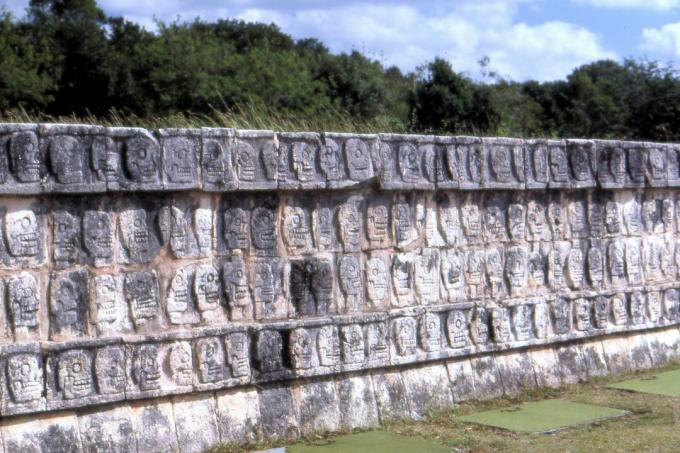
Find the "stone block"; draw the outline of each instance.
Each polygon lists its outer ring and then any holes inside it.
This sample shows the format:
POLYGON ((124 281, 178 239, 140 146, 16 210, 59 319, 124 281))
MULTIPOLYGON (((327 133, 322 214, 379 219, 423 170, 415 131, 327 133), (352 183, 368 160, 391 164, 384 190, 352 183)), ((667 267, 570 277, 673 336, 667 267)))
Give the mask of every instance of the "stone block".
POLYGON ((74 453, 82 451, 77 419, 74 413, 65 412, 53 415, 42 416, 39 420, 32 417, 26 417, 3 421, 0 426, 6 452, 51 453, 74 453))
POLYGON ((257 390, 253 388, 247 387, 237 389, 222 391, 216 393, 216 416, 219 429, 221 442, 226 443, 253 443, 260 438, 261 429, 259 398, 257 390))
POLYGON ((473 372, 470 360, 466 358, 446 362, 447 369, 449 377, 453 400, 455 403, 476 399, 476 391, 473 376, 473 372))
POLYGON ((499 353, 494 356, 497 363, 496 369, 500 375, 503 391, 506 396, 515 396, 525 390, 533 389, 537 386, 537 382, 532 364, 530 355, 526 352, 510 352, 506 353, 499 353))
POLYGON ((380 178, 380 188, 388 190, 430 190, 435 188, 436 176, 436 153, 435 138, 431 136, 423 136, 392 134, 380 134, 380 143, 382 167, 380 178))
POLYGON ((401 372, 411 412, 411 418, 420 418, 426 416, 430 411, 450 408, 453 406, 453 402, 447 370, 444 365, 440 364, 408 369, 401 372))
POLYGON ((163 189, 168 190, 179 190, 200 189, 202 180, 200 160, 201 152, 201 131, 197 129, 160 129, 158 132, 161 151, 162 175, 163 189))
POLYGON ((259 397, 260 418, 262 431, 265 438, 278 439, 294 439, 300 435, 300 424, 291 389, 286 386, 273 386, 263 388, 258 391, 259 397))
POLYGON ((172 397, 172 402, 179 448, 183 452, 195 452, 199 453, 219 442, 220 438, 216 416, 216 403, 212 393, 201 393, 196 395, 172 397))
POLYGON ((124 405, 106 409, 99 409, 78 414, 78 425, 84 453, 96 453, 102 451, 121 453, 130 452, 137 452, 137 444, 132 422, 132 413, 129 406, 124 405))
POLYGON ((298 384, 294 386, 292 390, 295 404, 299 414, 299 427, 301 435, 307 435, 324 432, 337 431, 341 425, 341 420, 338 397, 336 390, 335 383, 331 380, 328 381, 308 382, 298 384))
POLYGON ((106 171, 107 191, 158 191, 163 189, 162 172, 161 147, 158 141, 149 131, 139 128, 129 128, 115 127, 107 129, 107 137, 105 165, 106 171))
POLYGON ((527 351, 531 361, 536 381, 537 387, 547 387, 556 388, 560 387, 562 383, 556 356, 554 350, 550 347, 545 348, 535 349, 527 351))
POLYGON ((371 376, 373 388, 381 423, 391 420, 401 419, 410 417, 410 408, 407 391, 400 372, 384 372, 382 373, 376 373, 371 376))
POLYGON ((138 451, 171 452, 178 451, 180 447, 178 442, 176 426, 172 403, 169 399, 158 399, 139 403, 135 403, 131 405, 133 429, 137 439, 137 447, 138 451))
POLYGON ((493 356, 489 355, 474 357, 470 358, 470 362, 472 371, 472 375, 476 394, 476 398, 481 400, 497 398, 503 396, 503 387, 500 374, 498 370, 493 356))
POLYGON ((358 375, 354 376, 342 377, 336 380, 336 387, 341 429, 369 428, 378 425, 380 421, 378 412, 378 408, 370 376, 366 375, 358 375))

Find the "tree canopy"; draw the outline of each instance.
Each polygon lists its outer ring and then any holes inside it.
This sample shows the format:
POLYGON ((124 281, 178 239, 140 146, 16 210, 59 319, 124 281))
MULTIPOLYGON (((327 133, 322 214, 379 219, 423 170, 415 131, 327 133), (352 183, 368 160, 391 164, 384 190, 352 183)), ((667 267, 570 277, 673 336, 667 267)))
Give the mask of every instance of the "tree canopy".
POLYGON ((123 18, 107 16, 94 0, 31 0, 24 18, 18 19, 5 12, 0 14, 0 112, 20 110, 35 114, 107 116, 113 111, 142 118, 188 112, 199 114, 255 107, 282 114, 311 118, 325 112, 339 112, 365 122, 386 119, 396 130, 448 134, 497 134, 539 137, 609 137, 657 140, 680 140, 680 77, 674 68, 647 61, 598 61, 575 69, 564 80, 549 82, 513 82, 492 74, 492 82, 482 82, 454 69, 445 59, 437 58, 407 75, 359 52, 333 53, 317 39, 294 39, 273 25, 230 20, 159 23, 153 32, 123 18))

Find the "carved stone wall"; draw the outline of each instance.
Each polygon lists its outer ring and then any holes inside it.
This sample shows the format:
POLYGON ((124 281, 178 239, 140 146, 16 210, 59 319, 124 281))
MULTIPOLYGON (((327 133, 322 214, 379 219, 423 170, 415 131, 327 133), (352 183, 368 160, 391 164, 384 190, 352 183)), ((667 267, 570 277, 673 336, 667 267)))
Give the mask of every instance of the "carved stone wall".
POLYGON ((521 140, 496 138, 290 133, 220 129, 168 129, 152 132, 141 129, 70 125, 3 124, 0 129, 0 431, 6 451, 108 449, 147 451, 158 447, 193 451, 215 442, 237 442, 323 430, 369 426, 393 417, 412 416, 462 400, 511 394, 526 386, 550 385, 659 364, 677 356, 680 309, 680 153, 679 145, 585 140, 521 140))

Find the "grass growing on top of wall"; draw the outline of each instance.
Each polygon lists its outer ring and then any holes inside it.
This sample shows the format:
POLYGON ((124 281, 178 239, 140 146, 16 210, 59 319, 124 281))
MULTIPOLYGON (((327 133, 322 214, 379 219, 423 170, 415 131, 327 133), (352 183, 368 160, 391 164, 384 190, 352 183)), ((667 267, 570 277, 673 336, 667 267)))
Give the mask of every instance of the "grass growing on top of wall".
POLYGON ((280 131, 313 131, 367 133, 389 132, 402 133, 407 131, 405 126, 387 116, 381 116, 371 120, 362 120, 340 109, 329 108, 316 115, 309 116, 249 105, 251 106, 225 111, 214 110, 207 114, 179 113, 165 116, 149 117, 141 117, 112 110, 104 118, 92 115, 78 116, 63 116, 35 115, 19 110, 0 112, 0 122, 91 124, 120 127, 141 127, 152 129, 183 127, 195 128, 204 127, 221 127, 241 129, 259 129, 280 131))
MULTIPOLYGON (((419 422, 408 421, 389 423, 381 429, 410 437, 418 436, 438 442, 455 452, 468 452, 473 453, 502 451, 513 452, 612 452, 678 451, 680 443, 680 399, 647 394, 628 392, 606 388, 609 383, 622 381, 632 376, 637 377, 650 376, 660 369, 626 375, 596 379, 582 384, 565 386, 559 389, 544 388, 529 390, 515 398, 503 398, 487 401, 461 403, 452 410, 433 412, 427 419, 419 422), (528 401, 536 401, 550 398, 560 398, 630 411, 632 415, 568 429, 554 434, 521 434, 459 422, 459 416, 491 409, 507 407, 528 401)), ((244 447, 220 445, 210 449, 205 453, 221 453, 242 452, 287 445, 283 440, 273 443, 251 445, 244 447)), ((336 435, 315 436, 300 441, 322 445, 332 441, 336 435)), ((676 362, 661 370, 676 369, 680 368, 676 362)))

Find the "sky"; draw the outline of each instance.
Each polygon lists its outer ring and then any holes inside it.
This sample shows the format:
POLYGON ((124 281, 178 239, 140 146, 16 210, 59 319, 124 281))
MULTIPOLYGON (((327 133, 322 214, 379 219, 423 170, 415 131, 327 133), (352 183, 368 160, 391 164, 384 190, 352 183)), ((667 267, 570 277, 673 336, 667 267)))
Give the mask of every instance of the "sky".
MULTIPOLYGON (((154 31, 156 22, 190 21, 197 17, 206 20, 234 18, 255 22, 273 23, 295 38, 317 38, 334 52, 349 52, 356 49, 388 66, 396 65, 405 72, 412 71, 438 56, 447 59, 455 69, 477 79, 484 77, 478 61, 488 57, 488 69, 505 78, 519 81, 530 80, 548 81, 565 78, 575 67, 600 59, 644 58, 673 64, 680 69, 680 0, 422 0, 418 1, 352 0, 99 0, 100 7, 110 16, 122 16, 154 31)), ((29 0, 0 0, 0 5, 20 18, 29 0)))

